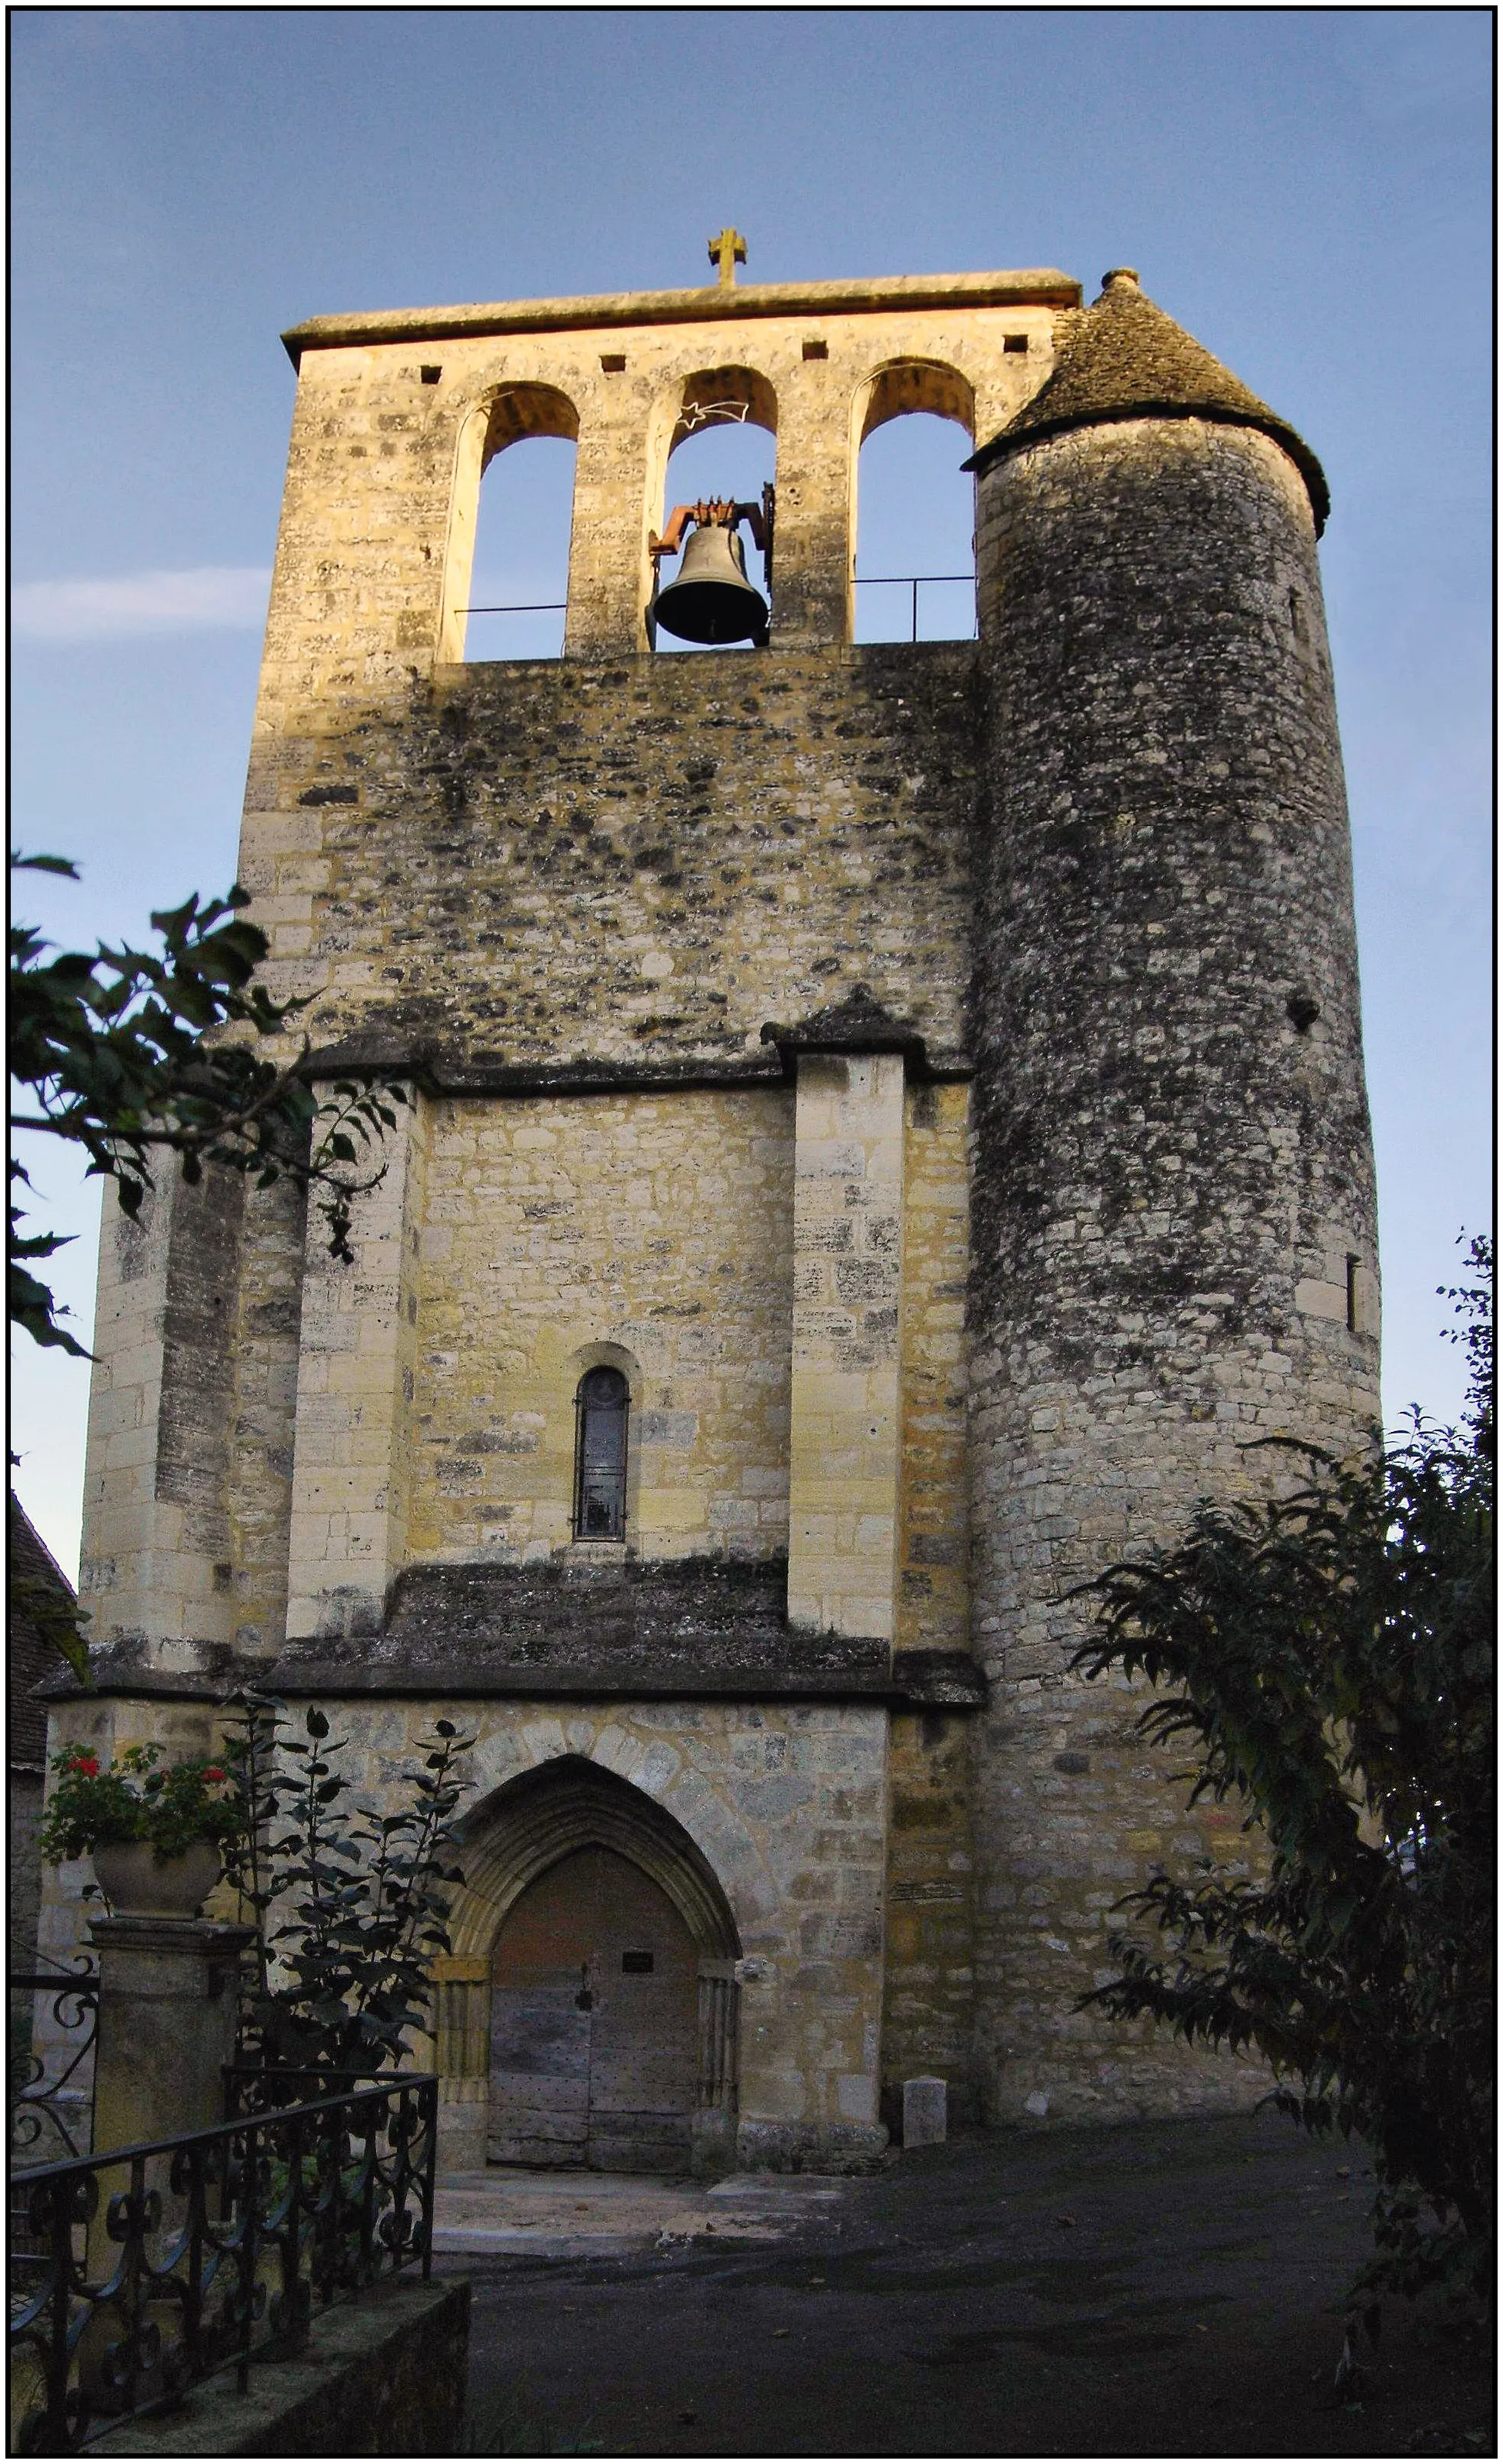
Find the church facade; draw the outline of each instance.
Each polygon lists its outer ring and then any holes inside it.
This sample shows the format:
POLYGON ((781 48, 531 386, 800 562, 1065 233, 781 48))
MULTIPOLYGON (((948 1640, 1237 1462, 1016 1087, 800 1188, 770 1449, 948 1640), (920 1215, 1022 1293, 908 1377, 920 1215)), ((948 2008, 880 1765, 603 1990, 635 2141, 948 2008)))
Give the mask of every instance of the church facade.
MULTIPOLYGON (((1249 1441, 1279 1432, 1347 1451, 1378 1419, 1377 1256, 1344 798, 1316 556, 1326 482, 1303 441, 1117 271, 1094 305, 1052 271, 697 291, 313 319, 285 338, 299 378, 239 859, 277 998, 299 996, 320 1082, 377 1074, 406 1089, 381 1181, 357 1200, 350 1265, 291 1190, 163 1184, 135 1223, 105 1216, 81 1573, 99 1690, 54 1706, 57 1735, 200 1746, 246 1679, 326 1705, 371 1795, 388 1792, 435 1712, 475 1736, 460 1891, 434 2007, 448 2162, 860 2164, 881 2148, 906 2077, 942 2075, 955 2112, 993 2121, 1160 2113, 1248 2099, 1261 2079, 1076 2009, 1112 1969, 1116 1903, 1160 1861, 1246 1853, 1234 1812, 1198 1807, 1132 1736, 1138 1696, 1069 1673, 1087 1616, 1072 1587, 1180 1525, 1194 1501, 1274 1476, 1249 1441), (851 639, 854 471, 863 435, 916 408, 948 417, 977 479, 978 639, 858 646, 851 639), (654 642, 654 539, 671 449, 696 426, 734 416, 777 436, 776 513, 766 644, 671 657, 654 642), (482 469, 537 433, 579 441, 563 657, 466 666, 461 651, 482 469)), ((44 1948, 72 1947, 79 1915, 66 1874, 44 1913, 44 1948)))

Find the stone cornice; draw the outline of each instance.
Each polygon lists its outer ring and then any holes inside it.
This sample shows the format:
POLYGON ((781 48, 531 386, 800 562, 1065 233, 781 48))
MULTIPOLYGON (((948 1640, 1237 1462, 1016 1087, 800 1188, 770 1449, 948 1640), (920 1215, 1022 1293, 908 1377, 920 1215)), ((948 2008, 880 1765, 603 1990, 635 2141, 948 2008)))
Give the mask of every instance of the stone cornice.
POLYGON ((687 290, 400 310, 310 318, 285 331, 281 339, 296 368, 304 350, 519 334, 792 317, 999 306, 1078 308, 1082 297, 1079 283, 1055 268, 924 275, 687 290))
POLYGON ((412 1078, 432 1095, 519 1097, 674 1092, 782 1087, 792 1074, 791 1063, 798 1051, 900 1051, 908 1058, 916 1079, 965 1083, 974 1073, 969 1057, 953 1052, 929 1053, 923 1037, 896 1021, 873 1023, 865 1041, 855 1029, 840 1037, 829 1027, 766 1025, 763 1030, 765 1050, 749 1055, 636 1063, 583 1059, 555 1062, 509 1063, 497 1055, 457 1051, 373 1026, 310 1052, 300 1071, 310 1081, 380 1075, 412 1078))

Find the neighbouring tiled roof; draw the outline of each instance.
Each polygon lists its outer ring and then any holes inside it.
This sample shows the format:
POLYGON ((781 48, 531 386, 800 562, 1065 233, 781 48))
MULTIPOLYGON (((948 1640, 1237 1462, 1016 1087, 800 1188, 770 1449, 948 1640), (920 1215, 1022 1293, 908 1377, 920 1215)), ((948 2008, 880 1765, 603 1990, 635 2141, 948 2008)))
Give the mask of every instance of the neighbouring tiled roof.
POLYGON ((45 1766, 47 1715, 46 1705, 32 1698, 32 1686, 68 1673, 61 1656, 43 1633, 25 1604, 25 1590, 33 1586, 56 1591, 69 1605, 74 1601, 74 1590, 11 1492, 8 1506, 8 1758, 11 1768, 42 1770, 45 1766))
POLYGON ((1054 369, 1036 395, 966 466, 979 472, 1039 440, 1075 429, 1129 418, 1199 416, 1210 421, 1257 429, 1277 442, 1298 468, 1309 491, 1317 532, 1323 529, 1330 508, 1329 487, 1318 460, 1293 429, 1143 294, 1131 269, 1117 269, 1105 276, 1101 297, 1088 309, 1063 313, 1055 322, 1060 347, 1054 369))

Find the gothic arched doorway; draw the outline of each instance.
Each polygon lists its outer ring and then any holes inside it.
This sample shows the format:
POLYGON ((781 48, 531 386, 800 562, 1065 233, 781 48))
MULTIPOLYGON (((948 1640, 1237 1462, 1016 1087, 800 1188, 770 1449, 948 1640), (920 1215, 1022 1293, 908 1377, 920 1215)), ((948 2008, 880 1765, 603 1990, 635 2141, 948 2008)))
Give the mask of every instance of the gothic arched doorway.
POLYGON ((740 1945, 732 1913, 711 1866, 682 1827, 646 1793, 582 1757, 571 1754, 508 1784, 466 1826, 466 1889, 455 1927, 455 1950, 484 1948, 486 2156, 491 2163, 657 2172, 714 2167, 733 2151, 736 2123, 738 1991, 733 1976, 740 1945))

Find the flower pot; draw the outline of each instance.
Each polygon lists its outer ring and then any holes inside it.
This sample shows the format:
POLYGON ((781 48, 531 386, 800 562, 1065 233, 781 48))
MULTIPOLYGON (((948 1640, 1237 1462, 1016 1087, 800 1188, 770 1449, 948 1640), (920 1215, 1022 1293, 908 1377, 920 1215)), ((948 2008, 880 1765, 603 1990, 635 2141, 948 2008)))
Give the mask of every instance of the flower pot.
POLYGON ((117 1915, 194 1918, 223 1874, 220 1849, 207 1841, 195 1841, 181 1853, 161 1860, 149 1841, 102 1843, 92 1851, 96 1876, 117 1915))

